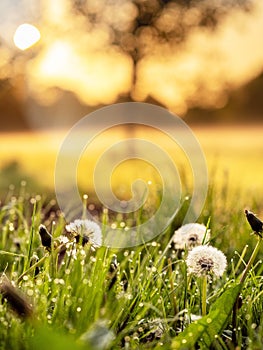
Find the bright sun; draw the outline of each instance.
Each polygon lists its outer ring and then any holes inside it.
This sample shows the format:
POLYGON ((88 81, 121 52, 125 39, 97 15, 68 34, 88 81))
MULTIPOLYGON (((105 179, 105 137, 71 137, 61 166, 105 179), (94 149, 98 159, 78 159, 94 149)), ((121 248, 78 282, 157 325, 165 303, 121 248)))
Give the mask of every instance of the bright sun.
POLYGON ((33 45, 37 42, 38 42, 41 36, 39 30, 34 26, 30 24, 25 23, 18 26, 18 27, 15 32, 13 39, 16 46, 17 47, 22 50, 25 50, 33 45))

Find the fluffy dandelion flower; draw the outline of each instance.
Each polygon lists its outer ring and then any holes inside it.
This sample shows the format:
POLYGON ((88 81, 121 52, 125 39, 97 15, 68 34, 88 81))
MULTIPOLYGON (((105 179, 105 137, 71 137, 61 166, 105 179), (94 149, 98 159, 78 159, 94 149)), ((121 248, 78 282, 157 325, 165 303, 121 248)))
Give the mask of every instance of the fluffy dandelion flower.
POLYGON ((83 220, 78 219, 65 226, 67 231, 75 236, 77 242, 82 239, 82 244, 90 243, 93 248, 101 247, 102 243, 102 235, 101 230, 98 224, 88 219, 84 220, 83 220))
POLYGON ((207 229, 204 225, 197 223, 190 223, 182 226, 177 230, 175 232, 173 237, 173 241, 175 249, 183 249, 187 248, 189 250, 196 246, 200 246, 203 243, 204 237, 207 242, 210 238, 210 229, 207 229))
POLYGON ((225 270, 227 265, 227 261, 225 255, 218 249, 211 246, 207 246, 203 245, 204 246, 199 246, 194 248, 190 251, 186 260, 187 267, 189 272, 199 277, 210 275, 214 275, 218 277, 222 276, 225 270))

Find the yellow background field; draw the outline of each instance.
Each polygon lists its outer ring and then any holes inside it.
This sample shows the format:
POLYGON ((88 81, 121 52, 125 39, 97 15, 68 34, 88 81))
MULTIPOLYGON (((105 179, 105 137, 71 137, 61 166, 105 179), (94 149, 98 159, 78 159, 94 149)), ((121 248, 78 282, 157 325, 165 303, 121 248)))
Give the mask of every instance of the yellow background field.
MULTIPOLYGON (((220 184, 226 181, 232 189, 241 188, 251 191, 263 191, 263 126, 258 125, 254 126, 197 126, 192 129, 202 148, 206 159, 209 175, 209 180, 220 184)), ((54 188, 54 172, 57 156, 66 131, 46 131, 42 132, 10 133, 0 133, 0 145, 1 153, 0 164, 1 168, 10 161, 17 160, 21 165, 24 172, 33 177, 42 184, 52 189, 54 188)), ((145 128, 131 128, 123 129, 117 128, 106 131, 102 135, 97 135, 87 147, 80 160, 78 170, 78 181, 88 192, 93 190, 93 173, 95 165, 99 158, 112 144, 127 138, 135 138, 144 139, 157 144, 169 154, 178 168, 181 180, 190 186, 192 182, 191 175, 191 167, 184 154, 176 144, 165 135, 156 130, 145 128)), ((131 182, 139 177, 146 181, 159 182, 161 178, 159 173, 155 170, 153 166, 141 160, 130 160, 123 163, 112 172, 111 184, 121 192, 129 192, 131 182)))

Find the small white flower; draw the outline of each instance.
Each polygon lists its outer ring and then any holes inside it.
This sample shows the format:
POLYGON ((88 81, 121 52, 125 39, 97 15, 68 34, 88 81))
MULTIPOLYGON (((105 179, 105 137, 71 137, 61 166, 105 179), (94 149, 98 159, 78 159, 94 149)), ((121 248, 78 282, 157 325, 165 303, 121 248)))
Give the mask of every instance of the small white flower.
POLYGON ((193 322, 197 321, 203 317, 200 315, 191 314, 190 317, 191 322, 193 322))
POLYGON ((67 236, 63 235, 59 236, 58 239, 59 243, 63 244, 67 244, 69 242, 69 238, 67 236))
POLYGON ((199 277, 207 275, 214 275, 218 277, 222 276, 225 270, 227 265, 227 261, 225 255, 221 251, 216 248, 209 246, 204 245, 200 246, 194 248, 190 251, 186 260, 187 267, 189 272, 199 277))
POLYGON ((190 223, 182 226, 177 230, 175 232, 173 237, 173 241, 175 249, 183 249, 188 248, 186 249, 191 250, 193 247, 198 246, 202 244, 205 237, 205 242, 209 241, 210 237, 210 229, 207 229, 204 225, 197 223, 190 223))
POLYGON ((66 226, 66 230, 76 236, 82 237, 83 241, 83 242, 88 243, 86 242, 90 243, 93 248, 101 247, 102 243, 102 235, 101 230, 98 224, 88 219, 84 220, 77 219, 66 226))

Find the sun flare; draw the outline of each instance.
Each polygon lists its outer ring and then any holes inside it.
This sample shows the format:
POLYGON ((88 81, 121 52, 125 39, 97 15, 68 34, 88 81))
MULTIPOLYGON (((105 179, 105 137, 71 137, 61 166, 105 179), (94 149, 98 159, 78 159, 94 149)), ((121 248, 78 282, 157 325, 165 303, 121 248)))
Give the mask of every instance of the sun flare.
POLYGON ((39 30, 34 26, 30 24, 25 23, 20 25, 19 25, 16 30, 13 38, 15 46, 21 50, 25 50, 32 46, 39 41, 41 36, 39 30))

